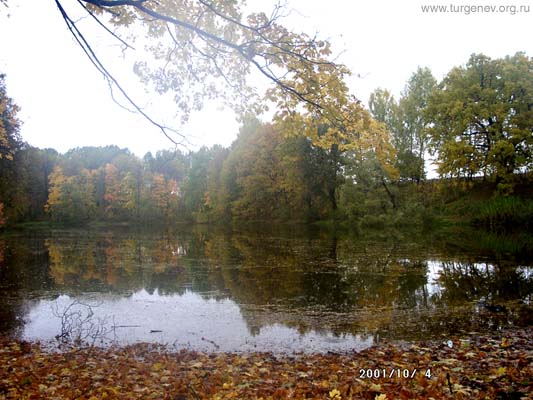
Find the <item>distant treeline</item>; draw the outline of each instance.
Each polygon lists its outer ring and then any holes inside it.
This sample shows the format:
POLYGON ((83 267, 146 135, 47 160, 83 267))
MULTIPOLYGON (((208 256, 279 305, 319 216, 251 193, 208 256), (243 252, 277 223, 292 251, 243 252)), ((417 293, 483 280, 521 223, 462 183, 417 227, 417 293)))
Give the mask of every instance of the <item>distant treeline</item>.
POLYGON ((51 149, 37 149, 26 145, 16 152, 9 164, 10 168, 2 169, 1 187, 5 202, 4 218, 11 221, 49 220, 71 224, 94 221, 171 223, 180 222, 276 221, 283 222, 309 222, 332 219, 371 226, 395 224, 422 224, 434 216, 439 207, 467 192, 477 182, 437 180, 420 183, 380 181, 370 170, 364 184, 356 184, 347 173, 350 167, 349 159, 337 160, 338 154, 312 146, 309 140, 301 137, 283 138, 270 126, 251 121, 242 129, 238 138, 230 149, 216 146, 185 154, 179 151, 158 151, 154 157, 150 152, 141 159, 127 150, 114 146, 76 148, 62 155, 51 149))
MULTIPOLYGON (((337 192, 342 183, 336 153, 312 146, 309 140, 302 137, 285 139, 270 126, 251 120, 242 128, 238 138, 230 149, 216 146, 188 153, 163 150, 153 155, 149 152, 141 159, 124 149, 115 146, 77 148, 61 154, 49 149, 43 150, 24 145, 9 164, 10 178, 3 181, 3 190, 6 207, 4 215, 10 220, 16 221, 42 219, 71 223, 96 220, 119 221, 185 221, 208 222, 232 220, 315 221, 331 217, 338 208, 339 196, 337 192)), ((383 199, 383 205, 387 208, 388 199, 383 199)))
MULTIPOLYGON (((420 68, 412 75, 398 101, 386 89, 377 89, 369 98, 370 111, 354 108, 360 115, 351 127, 334 127, 317 123, 300 132, 297 115, 294 123, 281 122, 263 123, 253 116, 245 117, 238 136, 230 148, 216 146, 195 151, 162 151, 139 158, 127 150, 115 146, 76 148, 62 155, 51 149, 37 149, 22 142, 19 136, 18 106, 7 96, 4 77, 0 74, 0 224, 47 219, 64 223, 84 223, 92 221, 185 222, 261 221, 306 222, 333 220, 361 226, 428 223, 461 195, 470 190, 474 182, 491 185, 481 198, 508 197, 527 184, 533 165, 533 60, 522 53, 494 60, 482 55, 473 55, 465 66, 454 68, 439 84, 427 68, 420 68), (440 180, 427 181, 427 156, 433 154, 440 180)), ((508 221, 533 221, 531 202, 519 200, 494 201, 484 208, 456 206, 461 215, 470 212, 472 221, 487 226, 503 226, 508 221)))

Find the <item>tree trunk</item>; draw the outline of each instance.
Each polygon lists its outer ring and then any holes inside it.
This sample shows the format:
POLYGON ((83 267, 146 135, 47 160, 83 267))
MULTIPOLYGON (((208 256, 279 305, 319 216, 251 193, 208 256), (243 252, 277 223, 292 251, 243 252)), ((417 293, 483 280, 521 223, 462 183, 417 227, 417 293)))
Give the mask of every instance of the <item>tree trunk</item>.
POLYGON ((386 183, 383 177, 382 176, 381 182, 387 193, 394 209, 396 209, 397 208, 396 199, 395 195, 391 192, 386 183))

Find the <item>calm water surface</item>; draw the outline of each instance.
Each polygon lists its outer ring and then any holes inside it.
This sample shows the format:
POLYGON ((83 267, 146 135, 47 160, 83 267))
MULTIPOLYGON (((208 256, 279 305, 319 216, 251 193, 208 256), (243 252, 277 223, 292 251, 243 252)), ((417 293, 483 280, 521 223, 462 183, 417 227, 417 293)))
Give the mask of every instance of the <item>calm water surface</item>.
POLYGON ((154 342, 180 348, 210 351, 247 351, 302 352, 360 350, 384 339, 391 340, 443 339, 462 332, 483 332, 511 326, 533 325, 531 306, 533 283, 532 239, 527 235, 512 237, 466 232, 450 234, 386 231, 352 235, 302 228, 238 232, 200 228, 169 230, 112 229, 22 230, 0 236, 0 332, 28 340, 53 341, 66 325, 73 337, 77 332, 98 343, 117 343, 154 342))

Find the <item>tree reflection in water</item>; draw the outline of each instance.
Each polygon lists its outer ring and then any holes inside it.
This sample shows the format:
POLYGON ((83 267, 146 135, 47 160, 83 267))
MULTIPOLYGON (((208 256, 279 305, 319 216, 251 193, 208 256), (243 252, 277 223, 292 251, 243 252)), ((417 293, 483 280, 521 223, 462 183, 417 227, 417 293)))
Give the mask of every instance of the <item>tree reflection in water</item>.
MULTIPOLYGON (((396 232, 379 232, 375 235, 355 236, 328 231, 221 232, 205 230, 167 231, 120 230, 61 230, 18 233, 0 240, 0 278, 4 298, 0 309, 3 332, 23 332, 22 323, 37 300, 65 295, 76 298, 90 294, 106 303, 106 297, 131 298, 132 294, 145 292, 149 295, 174 297, 194 293, 209 304, 229 301, 237 306, 251 337, 257 336, 275 326, 294 328, 300 334, 313 332, 336 337, 355 335, 365 338, 411 339, 437 337, 463 330, 487 330, 510 324, 527 324, 531 322, 531 302, 532 280, 529 248, 527 244, 512 253, 467 245, 463 239, 461 246, 435 236, 396 232)), ((198 326, 209 326, 210 321, 190 309, 190 316, 198 326)), ((169 307, 169 302, 162 301, 159 307, 169 307)))

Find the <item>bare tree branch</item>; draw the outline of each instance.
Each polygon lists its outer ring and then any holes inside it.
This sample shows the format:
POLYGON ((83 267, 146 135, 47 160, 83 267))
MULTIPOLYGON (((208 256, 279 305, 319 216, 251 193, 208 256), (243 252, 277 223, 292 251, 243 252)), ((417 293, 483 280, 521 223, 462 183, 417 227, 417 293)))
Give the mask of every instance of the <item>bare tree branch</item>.
POLYGON ((102 74, 105 79, 113 83, 127 100, 135 109, 140 114, 152 124, 160 129, 163 134, 176 146, 181 145, 188 142, 186 137, 175 130, 161 124, 157 122, 153 119, 145 112, 137 104, 128 94, 110 72, 105 67, 99 59, 85 38, 72 19, 68 15, 59 0, 54 0, 67 26, 77 42, 93 64, 102 74), (182 141, 177 141, 170 136, 169 132, 172 132, 182 138, 182 141))
POLYGON ((128 48, 135 50, 134 48, 113 32, 95 16, 93 12, 89 10, 81 0, 78 0, 78 2, 91 17, 104 29, 110 34, 118 40, 128 48))

